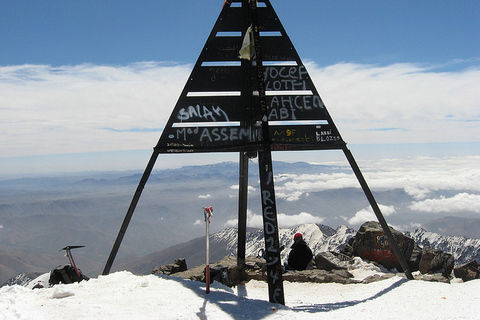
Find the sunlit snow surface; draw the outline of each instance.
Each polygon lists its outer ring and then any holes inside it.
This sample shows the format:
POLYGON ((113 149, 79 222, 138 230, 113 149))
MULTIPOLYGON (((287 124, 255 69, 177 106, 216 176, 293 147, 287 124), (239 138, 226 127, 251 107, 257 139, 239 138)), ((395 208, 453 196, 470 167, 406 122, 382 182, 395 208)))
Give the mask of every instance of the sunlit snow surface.
POLYGON ((91 279, 91 281, 34 290, 19 286, 8 286, 0 289, 0 319, 223 319, 400 319, 480 319, 480 280, 450 284, 419 281, 410 281, 397 277, 369 284, 355 284, 351 285, 333 284, 297 283, 284 282, 286 306, 269 303, 267 284, 259 281, 251 281, 244 285, 229 288, 215 282, 209 295, 205 294, 205 284, 174 277, 149 275, 145 276, 138 276, 126 271, 91 279))

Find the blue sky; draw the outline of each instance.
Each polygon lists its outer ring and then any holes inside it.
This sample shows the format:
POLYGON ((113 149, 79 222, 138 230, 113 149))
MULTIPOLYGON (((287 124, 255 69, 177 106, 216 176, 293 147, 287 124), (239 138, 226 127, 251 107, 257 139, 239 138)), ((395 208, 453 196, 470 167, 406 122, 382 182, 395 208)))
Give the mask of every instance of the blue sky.
MULTIPOLYGON (((154 145, 217 18, 223 4, 221 0, 195 1, 55 1, 4 1, 0 2, 0 175, 12 172, 44 172, 58 168, 89 170, 143 168, 154 145)), ((444 143, 446 153, 453 149, 451 143, 474 143, 477 148, 480 141, 480 67, 480 1, 293 1, 273 0, 272 4, 306 66, 344 139, 354 147, 363 144, 381 144, 384 149, 407 150, 407 145, 413 143, 424 145, 437 152, 444 143)), ((190 163, 187 159, 170 163, 190 163)))
MULTIPOLYGON (((43 0, 21 1, 0 1, 0 37, 2 41, 0 60, 1 65, 34 64, 63 65, 89 63, 97 64, 122 65, 140 61, 173 61, 183 63, 194 63, 220 11, 223 1, 219 0, 195 1, 133 1, 111 0, 95 1, 91 0, 73 1, 43 0)), ((303 59, 313 59, 321 66, 333 64, 341 61, 371 64, 385 64, 411 62, 440 65, 457 61, 468 61, 479 58, 480 4, 476 1, 416 1, 412 0, 394 1, 350 1, 329 1, 307 0, 299 2, 273 0, 272 4, 303 59)))

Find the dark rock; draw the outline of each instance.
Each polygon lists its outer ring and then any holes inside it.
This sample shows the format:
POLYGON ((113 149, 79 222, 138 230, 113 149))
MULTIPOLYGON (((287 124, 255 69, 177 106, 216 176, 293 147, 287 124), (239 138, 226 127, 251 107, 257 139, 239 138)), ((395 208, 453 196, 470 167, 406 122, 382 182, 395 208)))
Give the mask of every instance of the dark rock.
POLYGON ((454 274, 456 278, 461 278, 464 282, 476 279, 480 279, 480 267, 476 260, 472 260, 472 261, 465 264, 459 266, 454 269, 454 274))
MULTIPOLYGON (((309 270, 287 272, 282 275, 284 281, 299 282, 308 282, 325 283, 334 282, 344 284, 355 283, 359 283, 359 281, 354 280, 352 275, 346 270, 335 270, 329 271, 317 269, 313 269, 309 270)), ((266 266, 266 262, 264 258, 246 257, 243 279, 246 281, 252 280, 267 281, 266 266)), ((229 273, 228 273, 232 286, 243 281, 238 269, 236 258, 232 256, 227 256, 215 264, 215 265, 229 268, 229 273)), ((173 276, 179 276, 191 280, 205 282, 204 270, 206 266, 202 265, 186 271, 175 274, 173 276)))
POLYGON ((183 257, 179 259, 175 260, 173 264, 169 264, 164 266, 156 267, 152 270, 152 274, 168 274, 166 275, 174 274, 180 272, 186 271, 187 270, 187 266, 186 261, 183 257))
POLYGON ((334 269, 338 269, 339 267, 335 265, 335 264, 331 262, 320 253, 316 255, 314 259, 315 263, 317 269, 328 271, 330 271, 334 269))
POLYGON ((325 270, 328 271, 342 269, 346 269, 334 263, 332 258, 337 258, 332 254, 327 252, 323 252, 316 255, 314 259, 315 263, 317 269, 325 270))
POLYGON ((40 289, 44 288, 44 285, 40 283, 38 283, 34 285, 32 289, 40 289))
POLYGON ((360 282, 350 278, 354 277, 350 273, 346 272, 342 272, 339 270, 334 270, 331 272, 324 270, 315 269, 311 270, 307 270, 288 272, 283 274, 283 280, 293 282, 304 282, 327 283, 332 283, 330 282, 345 284, 357 283, 360 282))
POLYGON ((419 265, 419 271, 423 274, 428 274, 441 273, 445 277, 449 277, 453 269, 454 265, 454 259, 452 255, 444 252, 440 250, 436 250, 429 247, 424 247, 419 265))
POLYGON ((175 260, 174 265, 177 266, 178 266, 178 271, 176 268, 175 272, 179 272, 184 271, 188 269, 187 267, 186 260, 184 258, 180 258, 180 259, 175 260))
MULTIPOLYGON (((225 266, 219 265, 217 265, 209 269, 210 275, 210 284, 216 281, 230 287, 234 286, 237 282, 232 281, 230 275, 233 270, 237 270, 237 268, 230 268, 225 266)), ((206 269, 204 269, 204 276, 206 272, 206 269)), ((206 276, 205 278, 205 283, 206 281, 206 276)))
MULTIPOLYGON (((354 252, 353 248, 351 244, 347 243, 348 244, 345 244, 339 248, 339 252, 344 255, 347 256, 352 257, 354 256, 354 252)), ((353 237, 348 240, 352 240, 352 244, 354 239, 353 237)))
MULTIPOLYGON (((399 263, 383 230, 379 222, 370 221, 363 224, 355 236, 352 245, 354 254, 364 259, 378 262, 388 269, 396 268, 401 270, 399 263)), ((400 251, 405 257, 407 261, 409 261, 415 244, 414 240, 404 235, 400 232, 390 227, 393 236, 396 241, 400 251)))
POLYGON ((450 278, 448 277, 446 277, 440 273, 435 273, 433 274, 427 274, 419 275, 414 277, 415 280, 420 280, 424 281, 437 282, 450 283, 450 278))
MULTIPOLYGON (((223 274, 224 279, 227 276, 231 285, 234 285, 240 282, 245 280, 247 274, 254 273, 259 278, 256 280, 263 280, 263 273, 262 269, 264 264, 265 264, 265 260, 261 258, 248 257, 245 263, 245 267, 240 270, 237 266, 237 262, 235 257, 231 256, 227 256, 210 267, 211 269, 218 268, 224 270, 228 270, 227 275, 223 274)), ((205 275, 205 264, 196 267, 192 269, 181 272, 174 274, 174 276, 178 276, 183 278, 201 282, 206 282, 205 275)))
POLYGON ((344 278, 352 278, 354 277, 351 273, 344 269, 335 269, 331 271, 334 274, 340 276, 344 278))
POLYGON ((422 253, 423 251, 421 247, 416 244, 415 244, 409 261, 408 262, 409 267, 411 272, 416 271, 418 271, 421 258, 422 258, 422 253))
POLYGON ((396 275, 392 273, 390 273, 382 275, 376 274, 367 277, 360 282, 366 284, 370 283, 388 279, 396 275))

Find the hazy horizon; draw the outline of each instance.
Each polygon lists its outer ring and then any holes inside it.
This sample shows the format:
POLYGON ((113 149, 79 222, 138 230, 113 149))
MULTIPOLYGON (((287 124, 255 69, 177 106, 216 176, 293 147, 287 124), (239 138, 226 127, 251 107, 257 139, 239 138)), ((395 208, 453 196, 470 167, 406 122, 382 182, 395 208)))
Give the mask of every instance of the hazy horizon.
MULTIPOLYGON (((0 180, 4 180, 29 177, 68 175, 87 172, 116 171, 143 171, 153 150, 131 150, 61 154, 14 157, 0 157, 0 180)), ((401 161, 406 158, 425 157, 443 158, 467 156, 480 156, 480 142, 456 142, 448 143, 374 144, 347 144, 360 166, 363 161, 387 159, 397 159, 401 161)), ((155 170, 178 168, 183 166, 211 164, 228 161, 238 162, 238 153, 196 153, 198 154, 160 155, 156 163, 155 170)), ((322 150, 320 151, 279 152, 273 153, 274 160, 290 162, 301 161, 322 164, 341 164, 348 165, 342 150, 322 150)))

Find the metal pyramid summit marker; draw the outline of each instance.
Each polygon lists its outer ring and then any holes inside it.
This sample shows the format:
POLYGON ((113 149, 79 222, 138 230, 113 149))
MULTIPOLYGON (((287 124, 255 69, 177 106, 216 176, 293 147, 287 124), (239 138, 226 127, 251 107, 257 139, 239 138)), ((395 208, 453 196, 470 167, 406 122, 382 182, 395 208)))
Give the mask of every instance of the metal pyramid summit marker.
POLYGON ((143 190, 159 155, 167 153, 234 152, 240 153, 239 170, 238 241, 237 264, 239 268, 244 267, 246 234, 248 175, 248 158, 258 156, 265 249, 269 295, 269 301, 284 304, 284 298, 277 215, 271 153, 277 151, 342 149, 389 241, 396 257, 409 279, 413 279, 405 258, 401 252, 353 156, 346 146, 319 95, 307 71, 269 1, 239 0, 226 2, 199 57, 145 169, 102 274, 108 275, 143 190))
POLYGON ((196 63, 156 147, 160 153, 197 152, 235 152, 248 150, 255 151, 262 150, 265 143, 269 144, 272 150, 312 150, 342 148, 344 143, 297 52, 269 1, 259 1, 257 6, 259 39, 261 48, 265 97, 270 140, 266 141, 261 132, 262 114, 260 109, 259 80, 256 73, 259 61, 247 61, 238 57, 245 38, 249 36, 247 32, 252 24, 248 1, 231 1, 231 5, 225 5, 196 63))

